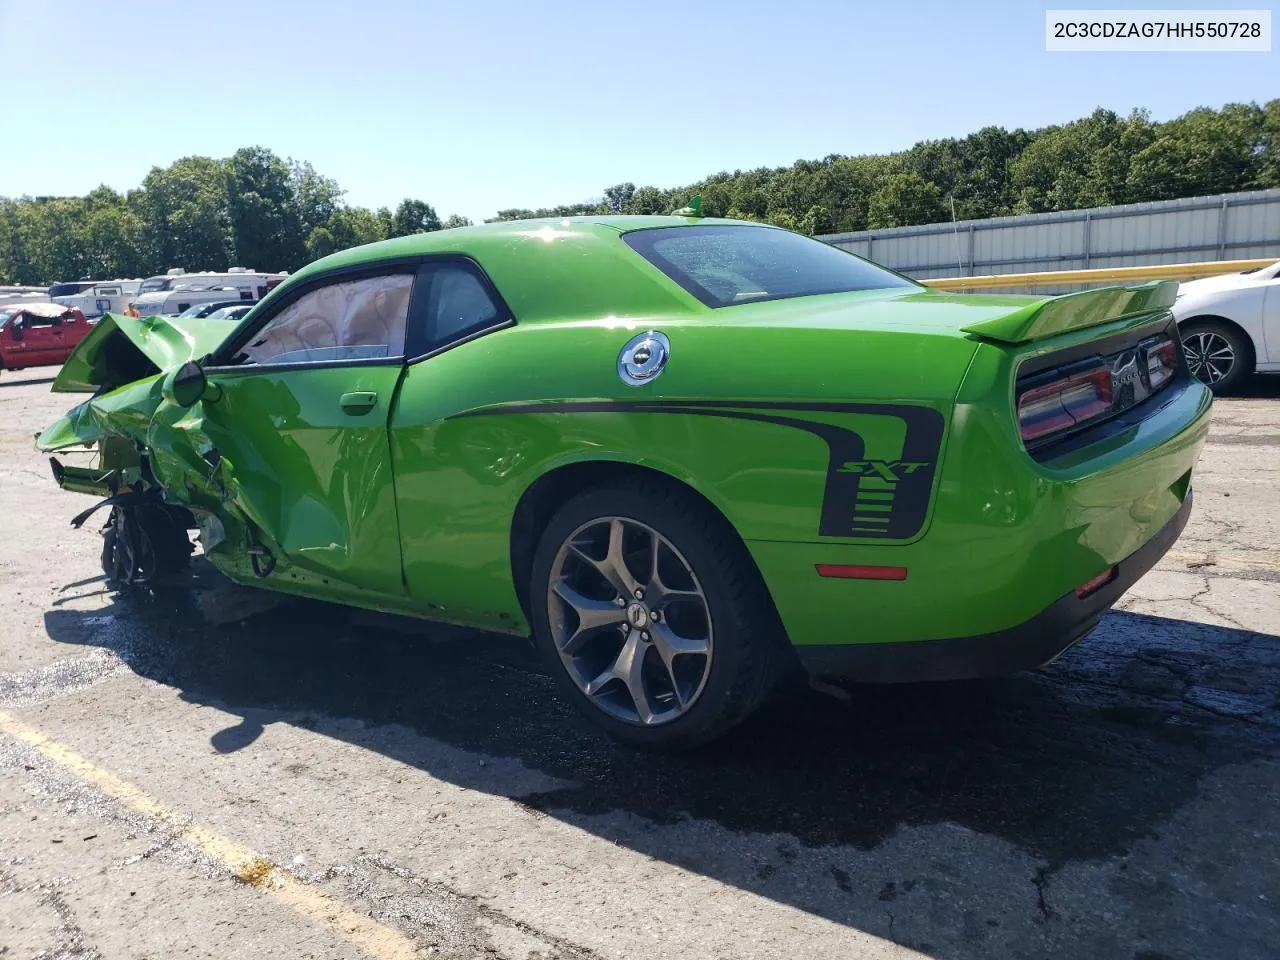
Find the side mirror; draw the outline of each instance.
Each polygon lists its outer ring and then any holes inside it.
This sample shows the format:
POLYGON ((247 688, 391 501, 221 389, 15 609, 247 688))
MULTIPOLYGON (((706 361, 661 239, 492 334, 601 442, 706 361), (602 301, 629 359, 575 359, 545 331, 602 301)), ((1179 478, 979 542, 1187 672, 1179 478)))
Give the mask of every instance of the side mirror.
POLYGON ((209 384, 202 368, 195 361, 188 361, 165 376, 162 386, 162 393, 166 399, 184 408, 192 407, 203 398, 208 390, 209 384))

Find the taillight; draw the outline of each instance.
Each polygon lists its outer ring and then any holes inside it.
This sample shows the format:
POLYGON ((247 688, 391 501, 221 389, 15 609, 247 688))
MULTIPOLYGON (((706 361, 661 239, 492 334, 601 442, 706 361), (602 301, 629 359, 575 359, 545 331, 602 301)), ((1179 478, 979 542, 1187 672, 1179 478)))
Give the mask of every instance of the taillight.
POLYGON ((1057 378, 1028 389, 1019 397, 1018 408, 1019 428, 1024 441, 1029 442, 1085 423, 1110 411, 1114 397, 1111 370, 1099 360, 1082 369, 1077 367, 1057 378))
POLYGON ((1180 361, 1178 343, 1172 336, 1162 333, 1144 340, 1136 346, 1103 356, 1097 356, 1025 377, 1019 381, 1017 395, 1017 415, 1020 434, 1029 448, 1053 436, 1068 433, 1094 422, 1123 412, 1139 404, 1172 381, 1177 373, 1180 361))
POLYGON ((1171 378, 1176 371, 1178 359, 1177 344, 1171 337, 1163 336, 1144 341, 1141 347, 1145 354, 1149 384, 1152 390, 1157 389, 1171 378))

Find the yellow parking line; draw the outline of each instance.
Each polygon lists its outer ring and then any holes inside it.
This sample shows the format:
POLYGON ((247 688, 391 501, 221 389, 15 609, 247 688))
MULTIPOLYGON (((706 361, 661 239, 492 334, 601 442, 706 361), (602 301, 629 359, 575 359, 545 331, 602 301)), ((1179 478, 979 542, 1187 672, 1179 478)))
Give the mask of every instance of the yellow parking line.
POLYGON ((1205 565, 1252 568, 1276 572, 1280 572, 1280 564, 1268 561, 1227 554, 1202 554, 1171 550, 1165 555, 1171 559, 1181 561, 1189 566, 1194 565, 1205 565))
POLYGON ((401 933, 351 909, 341 902, 279 867, 247 847, 219 835, 185 817, 139 788, 100 767, 5 711, 0 709, 0 733, 11 735, 29 745, 59 766, 135 811, 162 822, 176 838, 220 862, 240 882, 254 886, 287 905, 309 920, 361 949, 376 960, 409 960, 419 956, 414 944, 401 933))

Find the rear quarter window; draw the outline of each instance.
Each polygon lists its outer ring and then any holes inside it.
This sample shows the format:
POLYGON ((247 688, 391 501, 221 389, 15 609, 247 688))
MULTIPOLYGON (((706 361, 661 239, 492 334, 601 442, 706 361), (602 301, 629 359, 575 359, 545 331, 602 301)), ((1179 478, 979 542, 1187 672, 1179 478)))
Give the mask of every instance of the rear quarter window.
POLYGON ((632 231, 622 236, 630 247, 707 306, 715 308, 751 302, 873 289, 918 288, 914 282, 829 244, 777 228, 741 226, 698 225, 632 231))

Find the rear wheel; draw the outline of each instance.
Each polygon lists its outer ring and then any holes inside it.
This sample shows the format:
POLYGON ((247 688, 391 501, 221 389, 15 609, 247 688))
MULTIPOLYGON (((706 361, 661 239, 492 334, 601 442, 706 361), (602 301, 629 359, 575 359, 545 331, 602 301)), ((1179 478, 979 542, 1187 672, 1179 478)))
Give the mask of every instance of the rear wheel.
POLYGON ((738 538, 722 517, 677 487, 646 479, 613 484, 577 495, 558 511, 544 532, 534 558, 530 595, 536 642, 566 695, 586 716, 616 738, 633 745, 664 750, 688 749, 716 738, 746 718, 771 693, 780 670, 786 641, 758 573, 738 538))
POLYGON ((1190 372, 1216 393, 1226 393, 1238 388, 1253 371, 1255 358, 1253 346, 1248 337, 1235 326, 1216 320, 1192 320, 1180 326, 1180 335, 1190 372))

